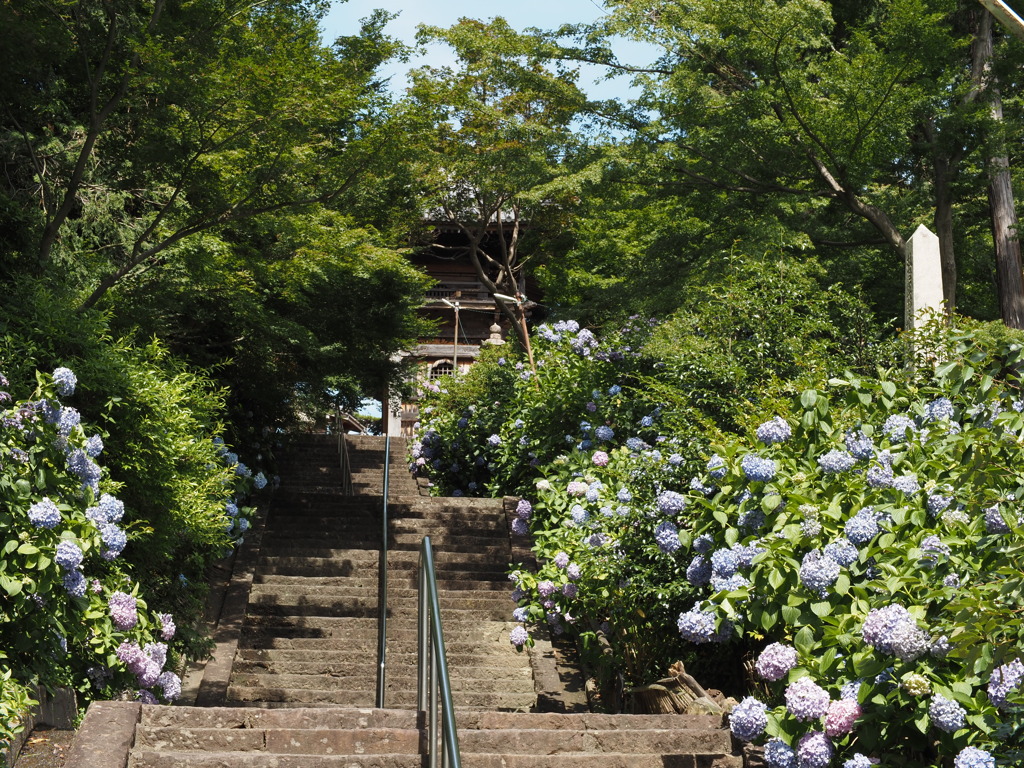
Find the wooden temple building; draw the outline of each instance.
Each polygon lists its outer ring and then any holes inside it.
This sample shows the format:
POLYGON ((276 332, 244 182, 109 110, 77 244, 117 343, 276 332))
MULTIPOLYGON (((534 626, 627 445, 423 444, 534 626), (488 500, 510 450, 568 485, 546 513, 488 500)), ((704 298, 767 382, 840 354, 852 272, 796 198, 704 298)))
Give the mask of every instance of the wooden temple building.
MULTIPOLYGON (((421 384, 467 370, 478 357, 483 346, 489 344, 504 344, 509 332, 508 323, 497 308, 495 301, 479 278, 471 261, 465 237, 454 223, 432 221, 433 237, 431 246, 410 257, 411 261, 435 280, 436 284, 427 291, 421 312, 437 324, 432 336, 419 338, 417 345, 406 354, 413 358, 417 382, 421 384)), ((413 426, 419 419, 419 407, 415 400, 399 402, 394 398, 385 411, 385 434, 408 436, 413 435, 413 426)), ((497 236, 495 232, 493 245, 497 245, 497 236)))

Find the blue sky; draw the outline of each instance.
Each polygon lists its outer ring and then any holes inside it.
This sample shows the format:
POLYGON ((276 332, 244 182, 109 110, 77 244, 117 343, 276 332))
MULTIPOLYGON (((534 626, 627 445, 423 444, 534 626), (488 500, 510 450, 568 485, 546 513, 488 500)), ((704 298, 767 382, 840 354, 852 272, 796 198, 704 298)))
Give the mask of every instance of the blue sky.
MULTIPOLYGON (((417 24, 449 27, 463 17, 488 20, 501 15, 512 27, 520 30, 529 27, 553 29, 565 23, 587 23, 595 21, 605 14, 599 0, 518 0, 498 2, 493 0, 350 0, 346 2, 335 1, 323 25, 325 41, 329 42, 339 35, 356 33, 359 19, 367 16, 377 7, 401 14, 387 26, 388 33, 412 45, 417 24)), ((602 73, 595 68, 581 69, 580 85, 594 98, 625 97, 629 91, 628 78, 620 77, 597 84, 592 84, 602 73)), ((415 59, 407 65, 398 65, 384 71, 393 76, 392 83, 396 89, 402 89, 404 82, 404 73, 408 68, 425 64, 442 65, 453 61, 444 48, 437 47, 422 58, 415 59)), ((653 57, 650 50, 635 44, 620 43, 615 47, 620 59, 645 63, 653 57)))

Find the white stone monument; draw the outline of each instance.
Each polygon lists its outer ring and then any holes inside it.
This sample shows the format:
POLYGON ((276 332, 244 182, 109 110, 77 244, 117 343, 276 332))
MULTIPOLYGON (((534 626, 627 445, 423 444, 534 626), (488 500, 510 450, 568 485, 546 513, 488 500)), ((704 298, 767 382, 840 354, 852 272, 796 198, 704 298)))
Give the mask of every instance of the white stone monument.
POLYGON ((906 261, 905 294, 905 329, 920 327, 926 321, 928 313, 924 310, 938 312, 942 311, 944 298, 939 243, 938 236, 921 224, 910 239, 908 256, 906 261))

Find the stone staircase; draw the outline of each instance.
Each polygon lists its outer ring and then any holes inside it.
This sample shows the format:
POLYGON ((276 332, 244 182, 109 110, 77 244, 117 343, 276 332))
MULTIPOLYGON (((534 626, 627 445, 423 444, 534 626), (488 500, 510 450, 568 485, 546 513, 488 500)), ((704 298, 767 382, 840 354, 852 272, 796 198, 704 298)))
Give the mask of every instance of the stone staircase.
MULTIPOLYGON (((512 626, 506 565, 517 558, 508 533, 509 510, 501 499, 436 499, 424 496, 405 466, 405 441, 392 438, 389 550, 387 709, 373 709, 376 684, 377 582, 383 439, 350 436, 353 496, 342 496, 335 437, 311 435, 295 440, 279 470, 284 483, 275 493, 263 526, 257 526, 250 555, 240 561, 241 579, 227 599, 214 662, 208 664, 195 706, 156 707, 130 702, 96 702, 90 708, 68 763, 79 768, 311 768, 318 766, 399 768, 424 765, 424 714, 416 711, 416 573, 420 540, 428 534, 434 546, 443 623, 463 764, 468 768, 572 768, 596 763, 609 768, 736 768, 742 765, 719 718, 703 716, 630 716, 537 712, 538 694, 558 680, 550 651, 516 652, 507 639, 512 626), (110 745, 118 746, 116 760, 110 759, 110 745)), ((574 710, 570 697, 558 707, 574 710)))

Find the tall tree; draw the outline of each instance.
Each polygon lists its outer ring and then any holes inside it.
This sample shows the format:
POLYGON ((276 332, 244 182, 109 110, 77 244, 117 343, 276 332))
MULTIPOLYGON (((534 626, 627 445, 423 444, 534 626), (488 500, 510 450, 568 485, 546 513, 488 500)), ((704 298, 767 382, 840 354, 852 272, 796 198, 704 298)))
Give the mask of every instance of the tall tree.
MULTIPOLYGON (((563 218, 585 170, 577 169, 576 160, 585 147, 578 118, 586 98, 576 86, 577 72, 556 63, 544 63, 533 37, 515 33, 502 18, 486 23, 465 18, 449 29, 426 27, 419 32, 420 42, 446 42, 459 59, 456 67, 424 67, 414 73, 410 96, 417 110, 429 121, 423 132, 422 176, 429 213, 455 224, 468 240, 470 257, 479 278, 491 294, 520 298, 524 291, 523 268, 536 253, 524 253, 522 243, 527 234, 535 235, 563 218)), ((500 298, 495 300, 525 347, 528 343, 520 301, 519 305, 500 298)))
MULTIPOLYGON (((908 251, 905 236, 921 221, 936 226, 941 240, 948 302, 955 302, 957 195, 970 194, 965 185, 978 183, 977 169, 993 123, 987 109, 990 77, 978 78, 974 5, 958 0, 879 0, 875 2, 788 0, 766 4, 740 0, 669 2, 634 0, 609 3, 613 13, 603 26, 577 32, 582 44, 562 54, 631 72, 643 92, 638 102, 641 112, 623 112, 638 139, 661 150, 665 187, 700 194, 709 206, 754 200, 792 232, 804 234, 820 251, 846 247, 847 255, 872 243, 885 246, 902 260, 908 251), (615 32, 659 45, 665 53, 646 68, 617 62, 606 39, 615 32)), ((1011 301, 1019 291, 1009 280, 1000 282, 1000 295, 1011 301)))
POLYGON ((0 24, 5 30, 2 58, 7 67, 0 118, 0 145, 4 150, 6 207, 19 207, 27 227, 11 245, 24 260, 34 258, 38 271, 55 270, 83 288, 82 308, 94 306, 112 286, 162 265, 191 237, 235 221, 315 203, 337 202, 372 170, 385 145, 398 142, 399 129, 384 117, 376 67, 399 49, 380 32, 388 16, 380 12, 366 22, 359 36, 340 39, 332 50, 320 44, 318 22, 323 10, 321 2, 218 0, 208 3, 167 3, 163 0, 73 0, 58 3, 31 0, 0 5, 0 24), (22 55, 41 40, 45 55, 22 55))

